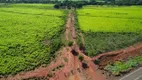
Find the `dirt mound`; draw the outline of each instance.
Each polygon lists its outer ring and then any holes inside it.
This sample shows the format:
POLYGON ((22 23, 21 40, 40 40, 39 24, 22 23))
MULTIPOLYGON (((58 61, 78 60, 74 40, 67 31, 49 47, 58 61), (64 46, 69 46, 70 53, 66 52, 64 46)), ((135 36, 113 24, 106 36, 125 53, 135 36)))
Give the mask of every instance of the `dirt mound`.
POLYGON ((114 63, 112 62, 123 60, 128 58, 131 57, 137 56, 142 54, 142 43, 139 43, 133 46, 131 46, 127 48, 116 51, 109 52, 105 53, 103 53, 97 56, 92 58, 93 62, 94 61, 98 59, 100 63, 99 64, 100 68, 101 68, 107 65, 107 64, 114 63))

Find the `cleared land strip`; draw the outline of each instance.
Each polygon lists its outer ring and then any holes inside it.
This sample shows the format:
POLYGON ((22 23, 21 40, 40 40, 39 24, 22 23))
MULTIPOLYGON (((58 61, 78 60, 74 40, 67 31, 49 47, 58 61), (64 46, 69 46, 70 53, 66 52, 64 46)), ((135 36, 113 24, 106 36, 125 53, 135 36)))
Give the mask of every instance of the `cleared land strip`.
POLYGON ((142 67, 133 72, 127 75, 120 79, 121 80, 142 80, 140 79, 142 76, 142 67))

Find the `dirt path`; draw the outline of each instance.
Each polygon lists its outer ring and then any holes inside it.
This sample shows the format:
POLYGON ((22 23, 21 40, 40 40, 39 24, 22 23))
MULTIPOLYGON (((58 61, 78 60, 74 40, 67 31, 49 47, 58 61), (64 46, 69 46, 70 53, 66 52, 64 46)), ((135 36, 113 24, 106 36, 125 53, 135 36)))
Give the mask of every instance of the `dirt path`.
MULTIPOLYGON (((81 78, 79 75, 78 70, 77 72, 78 67, 79 69, 81 65, 79 61, 77 55, 79 54, 75 52, 73 52, 73 48, 75 47, 70 47, 71 51, 70 49, 69 53, 70 51, 69 56, 70 58, 69 59, 70 63, 69 61, 69 67, 68 65, 69 69, 72 68, 71 72, 72 74, 69 78, 69 80, 80 80, 81 78)), ((68 40, 73 42, 73 46, 76 45, 76 34, 74 25, 75 21, 73 10, 71 10, 73 11, 69 14, 67 23, 66 28, 66 32, 64 33, 68 33, 64 35, 66 35, 66 40, 70 39, 68 40)))
MULTIPOLYGON (((76 34, 75 27, 74 23, 75 25, 74 11, 72 10, 71 14, 69 16, 70 19, 67 20, 70 20, 66 28, 67 28, 67 32, 65 33, 70 33, 71 35, 70 40, 73 41, 73 46, 71 47, 73 51, 74 50, 76 51, 71 53, 71 54, 75 54, 73 56, 74 60, 72 60, 74 63, 74 76, 70 76, 72 77, 68 79, 73 80, 104 80, 104 76, 100 73, 95 70, 97 70, 97 66, 95 65, 94 64, 91 60, 91 58, 85 55, 82 52, 77 44, 76 39, 76 34), (83 63, 78 59, 78 55, 82 55, 83 56, 85 61, 87 62, 88 67, 89 68, 85 69, 82 67, 83 63), (84 75, 86 76, 88 77, 84 77, 84 75)), ((69 38, 70 37, 66 38, 69 39, 69 38)), ((68 35, 70 34, 65 34, 68 35)), ((83 36, 82 39, 83 41, 83 36)))

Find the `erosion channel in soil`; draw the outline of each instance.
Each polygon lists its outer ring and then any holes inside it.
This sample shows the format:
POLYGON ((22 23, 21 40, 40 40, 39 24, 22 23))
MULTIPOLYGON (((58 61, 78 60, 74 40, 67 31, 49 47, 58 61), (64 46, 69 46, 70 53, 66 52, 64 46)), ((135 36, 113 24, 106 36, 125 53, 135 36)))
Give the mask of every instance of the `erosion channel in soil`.
MULTIPOLYGON (((94 62, 96 59, 100 59, 100 61, 103 61, 99 64, 102 66, 103 66, 115 60, 118 60, 122 58, 127 58, 128 54, 129 56, 138 55, 142 50, 142 44, 136 45, 137 46, 132 46, 126 49, 124 49, 117 51, 106 53, 99 55, 95 57, 91 58, 83 54, 84 51, 81 51, 78 45, 77 46, 76 37, 75 24, 75 19, 74 12, 75 12, 73 8, 70 13, 68 15, 67 21, 65 27, 65 34, 64 32, 66 42, 73 42, 73 45, 71 46, 66 46, 62 48, 58 51, 57 52, 57 56, 48 66, 44 67, 43 66, 39 67, 34 70, 25 72, 21 72, 17 74, 14 76, 10 76, 2 78, 0 78, 0 80, 22 80, 22 79, 26 80, 30 79, 43 80, 108 80, 99 68, 100 66, 94 64, 94 62), (80 55, 84 57, 84 59, 83 61, 79 60, 78 56, 80 55), (122 55, 126 54, 125 55, 125 56, 122 55), (121 57, 122 56, 124 57, 121 57)), ((83 39, 83 35, 82 38, 83 43, 84 43, 83 39)))

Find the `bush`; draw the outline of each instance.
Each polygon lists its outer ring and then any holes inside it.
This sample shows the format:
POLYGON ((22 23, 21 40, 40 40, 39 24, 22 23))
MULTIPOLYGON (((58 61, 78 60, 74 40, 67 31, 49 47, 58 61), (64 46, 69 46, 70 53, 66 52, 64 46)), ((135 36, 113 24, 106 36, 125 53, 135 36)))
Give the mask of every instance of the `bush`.
POLYGON ((98 65, 100 62, 98 59, 93 62, 98 65))
POLYGON ((69 41, 68 45, 70 48, 73 44, 73 42, 71 41, 69 41))
POLYGON ((84 57, 81 55, 79 55, 78 58, 81 62, 82 61, 84 60, 84 57))
POLYGON ((50 71, 47 76, 49 77, 53 77, 53 75, 50 71))
POLYGON ((60 5, 59 4, 56 4, 55 3, 54 8, 59 9, 60 7, 60 5))

